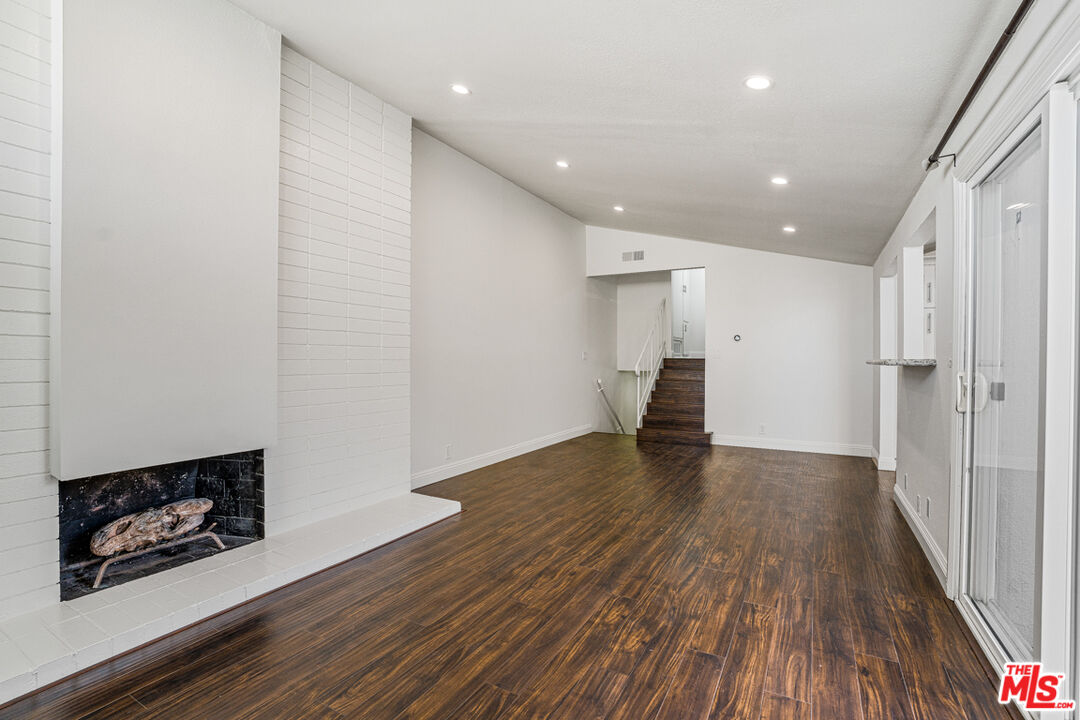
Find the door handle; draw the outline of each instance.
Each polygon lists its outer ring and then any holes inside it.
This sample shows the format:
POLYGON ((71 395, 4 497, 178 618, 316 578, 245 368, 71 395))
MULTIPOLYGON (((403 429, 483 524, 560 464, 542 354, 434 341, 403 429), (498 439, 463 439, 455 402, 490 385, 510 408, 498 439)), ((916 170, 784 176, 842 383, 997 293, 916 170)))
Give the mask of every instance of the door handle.
POLYGON ((962 372, 957 374, 956 397, 956 412, 961 413, 966 412, 969 404, 969 392, 972 397, 971 408, 974 413, 979 413, 986 409, 990 398, 990 387, 986 377, 980 372, 976 371, 974 375, 974 383, 969 382, 968 373, 962 372))
POLYGON ((976 371, 974 380, 973 397, 973 411, 977 413, 986 409, 989 401, 989 384, 985 375, 980 372, 976 371))

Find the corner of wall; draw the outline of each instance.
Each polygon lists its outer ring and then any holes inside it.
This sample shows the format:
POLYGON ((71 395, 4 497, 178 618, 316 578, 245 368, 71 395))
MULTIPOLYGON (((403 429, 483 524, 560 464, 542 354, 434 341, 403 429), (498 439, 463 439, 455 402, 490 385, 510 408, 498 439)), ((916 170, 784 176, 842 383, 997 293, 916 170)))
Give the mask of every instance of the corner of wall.
POLYGON ((411 485, 413 490, 537 450, 591 433, 595 428, 590 424, 569 428, 565 430, 498 449, 442 465, 412 474, 411 485))

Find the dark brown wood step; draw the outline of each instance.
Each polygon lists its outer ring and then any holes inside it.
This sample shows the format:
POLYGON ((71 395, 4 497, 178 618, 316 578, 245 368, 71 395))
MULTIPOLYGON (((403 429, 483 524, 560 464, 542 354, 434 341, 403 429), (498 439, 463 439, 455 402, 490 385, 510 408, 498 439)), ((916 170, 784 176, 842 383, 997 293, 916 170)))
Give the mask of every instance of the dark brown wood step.
POLYGON ((679 404, 704 404, 705 399, 703 393, 697 392, 692 392, 665 390, 653 391, 649 401, 674 405, 679 404))
POLYGON ((705 393, 705 384, 701 381, 677 380, 665 379, 657 379, 655 386, 655 390, 689 391, 701 393, 705 393))
POLYGON ((685 416, 704 417, 704 403, 700 402, 694 403, 688 403, 679 401, 673 402, 667 400, 663 398, 654 398, 649 403, 646 408, 647 414, 656 414, 674 416, 685 416))
POLYGON ((666 428, 702 432, 704 431, 704 415, 676 415, 653 413, 643 416, 643 427, 650 428, 666 428))
POLYGON ((701 358, 664 358, 664 367, 692 368, 697 369, 705 369, 705 359, 701 358))
POLYGON ((705 374, 704 369, 665 368, 660 369, 659 379, 687 380, 701 382, 705 382, 705 374))
POLYGON ((677 409, 690 407, 694 411, 703 409, 705 403, 703 394, 694 393, 655 393, 654 391, 649 400, 649 404, 677 409))
POLYGON ((711 444, 711 432, 702 432, 671 429, 642 427, 637 430, 637 443, 649 442, 684 445, 707 446, 711 444))

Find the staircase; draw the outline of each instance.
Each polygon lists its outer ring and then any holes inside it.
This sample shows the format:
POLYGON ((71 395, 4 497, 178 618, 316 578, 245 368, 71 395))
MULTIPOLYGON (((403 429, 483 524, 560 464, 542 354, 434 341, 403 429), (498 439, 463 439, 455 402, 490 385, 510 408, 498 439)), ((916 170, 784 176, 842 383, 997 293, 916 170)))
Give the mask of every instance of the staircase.
POLYGON ((658 442, 672 444, 707 446, 711 444, 711 432, 704 432, 705 370, 705 359, 665 358, 637 433, 637 442, 658 442))

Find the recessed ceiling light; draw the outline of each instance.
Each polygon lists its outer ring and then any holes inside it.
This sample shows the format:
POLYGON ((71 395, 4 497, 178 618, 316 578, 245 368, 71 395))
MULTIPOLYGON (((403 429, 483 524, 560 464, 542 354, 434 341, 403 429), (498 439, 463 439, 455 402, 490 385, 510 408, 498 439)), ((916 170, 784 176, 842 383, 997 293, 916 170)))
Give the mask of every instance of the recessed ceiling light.
POLYGON ((771 177, 771 182, 776 185, 787 185, 790 181, 785 177, 777 176, 772 178, 771 177))
POLYGON ((624 207, 619 205, 615 205, 614 207, 613 205, 613 210, 618 213, 620 213, 624 212, 624 207))
POLYGON ((1021 202, 1009 206, 1005 209, 1010 211, 1015 210, 1019 210, 1024 209, 1031 206, 1031 203, 1021 202))
POLYGON ((471 93, 471 90, 466 86, 462 84, 451 84, 451 90, 456 93, 462 95, 467 95, 471 93))
POLYGON ((755 75, 745 79, 744 84, 749 88, 755 90, 764 90, 770 88, 772 84, 771 79, 765 76, 755 75))
POLYGON ((557 160, 555 164, 558 168, 562 169, 566 169, 570 167, 569 161, 563 160, 557 160))
POLYGON ((786 233, 795 233, 797 229, 793 226, 787 225, 789 226, 785 226, 781 229, 786 233))

